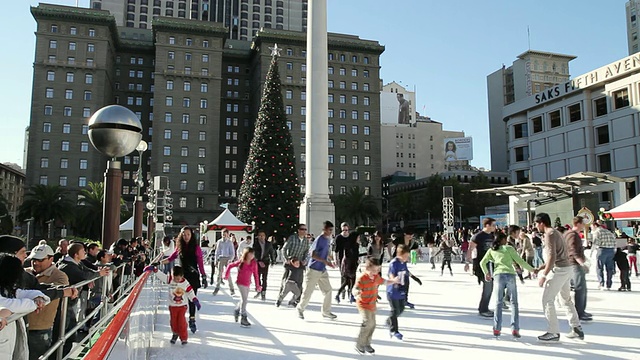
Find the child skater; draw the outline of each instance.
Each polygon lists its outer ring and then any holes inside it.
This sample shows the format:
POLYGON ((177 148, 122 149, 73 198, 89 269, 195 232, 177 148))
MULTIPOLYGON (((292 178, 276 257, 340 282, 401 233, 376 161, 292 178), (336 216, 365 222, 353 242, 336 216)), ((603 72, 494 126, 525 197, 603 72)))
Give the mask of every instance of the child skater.
POLYGON ((618 247, 614 256, 614 260, 616 263, 620 272, 620 276, 621 286, 617 291, 631 291, 630 274, 630 267, 629 263, 627 259, 627 254, 623 252, 621 248, 618 247))
POLYGON ((431 265, 431 269, 434 270, 436 269, 435 261, 436 259, 436 248, 433 243, 429 243, 428 245, 428 249, 429 261, 431 265))
POLYGON ((378 286, 386 282, 388 284, 397 284, 399 280, 398 276, 392 280, 385 281, 380 275, 380 263, 378 259, 371 257, 367 257, 365 261, 365 270, 358 280, 352 294, 356 297, 357 306, 363 320, 357 340, 355 348, 359 354, 374 354, 375 350, 371 346, 371 339, 376 326, 376 322, 375 318, 376 312, 376 304, 378 296, 378 286))
POLYGON ((282 301, 290 291, 293 293, 292 302, 296 300, 301 294, 302 285, 304 273, 304 269, 300 266, 300 262, 298 258, 294 256, 290 259, 289 263, 285 263, 284 266, 287 272, 287 278, 285 283, 283 287, 275 304, 278 308, 280 306, 282 301))
POLYGON ((493 332, 494 337, 500 336, 502 325, 502 317, 505 288, 511 293, 511 327, 512 335, 516 338, 520 338, 519 314, 516 275, 516 271, 514 268, 514 262, 530 272, 534 271, 533 267, 527 263, 520 257, 512 246, 507 245, 507 235, 501 232, 497 232, 496 238, 493 243, 491 248, 485 255, 480 262, 480 266, 485 276, 486 281, 491 281, 492 275, 489 271, 487 264, 493 262, 493 275, 494 283, 493 296, 495 300, 495 306, 493 332))
POLYGON ((399 331, 398 322, 398 318, 404 311, 407 299, 407 292, 409 281, 411 275, 407 267, 407 262, 409 259, 410 251, 408 246, 402 244, 397 246, 396 256, 389 264, 388 276, 391 283, 387 285, 387 296, 390 306, 391 311, 387 323, 390 333, 390 337, 402 340, 403 336, 399 331))
POLYGON ((174 345, 179 337, 183 346, 188 343, 187 321, 185 317, 188 307, 188 299, 192 302, 199 311, 201 306, 190 284, 184 277, 184 269, 180 266, 174 266, 172 269, 172 275, 168 275, 162 272, 158 272, 158 268, 153 265, 149 265, 143 270, 148 272, 153 271, 158 279, 169 285, 169 300, 170 326, 173 334, 170 343, 174 345))
POLYGON ((260 285, 258 274, 258 266, 254 256, 254 249, 247 246, 244 250, 240 259, 228 265, 225 272, 224 278, 226 281, 229 277, 231 269, 236 267, 238 268, 236 285, 237 284, 241 297, 234 312, 234 318, 237 323, 241 314, 241 321, 240 323, 242 327, 250 327, 251 325, 247 319, 247 311, 246 313, 247 300, 251 283, 251 276, 253 275, 256 286, 256 291, 260 293, 262 289, 260 285))
POLYGON ((441 276, 443 276, 445 265, 447 265, 450 272, 451 276, 453 276, 453 274, 451 266, 451 259, 452 253, 456 255, 458 255, 449 244, 449 240, 445 240, 441 243, 440 250, 433 256, 437 256, 441 253, 443 253, 442 263, 441 268, 441 276))

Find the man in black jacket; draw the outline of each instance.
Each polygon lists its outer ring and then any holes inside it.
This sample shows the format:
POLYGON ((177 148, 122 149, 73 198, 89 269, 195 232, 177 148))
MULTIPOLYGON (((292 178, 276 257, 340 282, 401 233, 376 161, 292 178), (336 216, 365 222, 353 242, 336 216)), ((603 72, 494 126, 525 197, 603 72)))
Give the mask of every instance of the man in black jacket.
POLYGON ((266 234, 264 230, 259 230, 257 233, 257 239, 253 245, 255 258, 258 263, 258 271, 263 292, 256 294, 255 298, 261 295, 261 300, 265 302, 266 296, 266 292, 268 272, 269 266, 273 260, 275 264, 275 251, 271 242, 266 241, 266 234))
MULTIPOLYGON (((58 268, 68 276, 70 285, 74 285, 87 280, 95 280, 110 273, 109 267, 104 267, 97 271, 88 268, 81 262, 86 258, 86 254, 84 244, 80 243, 72 243, 68 249, 68 253, 58 264, 58 268)), ((68 302, 67 313, 66 330, 68 331, 75 327, 77 323, 76 313, 77 299, 68 302)), ((68 354, 71 349, 72 344, 74 340, 73 336, 64 344, 64 355, 68 354)), ((56 329, 59 329, 60 320, 57 316, 54 326, 54 340, 56 337, 56 329)), ((92 283, 89 287, 93 287, 92 283)))

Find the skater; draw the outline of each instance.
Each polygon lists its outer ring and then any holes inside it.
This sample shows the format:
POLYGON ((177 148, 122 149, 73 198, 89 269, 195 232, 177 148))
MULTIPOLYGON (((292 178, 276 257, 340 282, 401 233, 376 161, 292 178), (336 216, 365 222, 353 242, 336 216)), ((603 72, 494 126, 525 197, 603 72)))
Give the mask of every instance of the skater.
POLYGON ((344 293, 349 294, 349 303, 354 303, 355 299, 352 293, 353 288, 355 284, 356 273, 358 266, 360 255, 366 255, 366 253, 362 254, 359 253, 359 234, 356 232, 351 232, 342 246, 343 255, 342 258, 342 263, 340 264, 340 268, 342 276, 342 280, 341 285, 335 298, 336 302, 340 304, 340 295, 344 293))
MULTIPOLYGON (((404 231, 403 236, 399 236, 394 242, 395 247, 394 254, 392 258, 397 258, 397 247, 401 244, 405 245, 407 249, 407 256, 409 256, 410 250, 416 250, 419 248, 419 244, 413 239, 414 232, 413 228, 407 227, 404 231)), ((405 283, 407 295, 406 293, 405 302, 406 306, 411 309, 414 309, 415 307, 413 303, 409 302, 408 298, 409 290, 409 282, 405 283)))
POLYGON ((322 317, 334 320, 338 317, 331 312, 331 295, 332 289, 326 267, 335 267, 331 260, 330 254, 330 244, 334 226, 332 222, 328 220, 323 222, 323 232, 315 239, 310 248, 311 258, 307 270, 303 293, 301 300, 297 307, 298 315, 300 319, 304 319, 304 312, 317 285, 324 297, 322 308, 322 317))
MULTIPOLYGON (((284 259, 285 265, 289 263, 291 259, 295 257, 299 260, 304 271, 307 264, 307 260, 309 251, 309 244, 307 240, 307 226, 304 224, 298 224, 297 233, 289 236, 282 248, 282 252, 284 259)), ((286 268, 286 266, 281 283, 280 293, 283 289, 289 276, 286 268)), ((290 306, 297 306, 300 300, 300 294, 297 298, 293 299, 289 303, 290 306)), ((302 289, 302 282, 301 287, 302 289)))
POLYGON ((251 283, 251 278, 253 275, 257 293, 262 291, 259 280, 258 271, 258 264, 255 259, 254 248, 245 248, 241 257, 239 260, 229 264, 228 265, 224 273, 224 279, 232 282, 229 278, 231 269, 236 267, 238 268, 236 284, 240 293, 241 297, 234 311, 234 321, 238 323, 238 319, 241 315, 241 327, 249 327, 252 325, 248 322, 246 308, 248 300, 249 290, 251 283))
MULTIPOLYGON (((376 231, 371 242, 368 247, 368 255, 377 260, 379 264, 383 263, 385 248, 385 242, 382 235, 380 231, 376 231)), ((381 276, 381 271, 380 274, 381 276)))
POLYGON ((612 283, 612 278, 615 271, 615 263, 614 258, 616 250, 616 240, 614 234, 602 226, 601 222, 597 221, 591 224, 592 236, 593 242, 590 254, 590 256, 597 247, 597 276, 600 284, 598 289, 605 289, 610 290, 612 283), (605 275, 605 269, 606 271, 606 278, 605 275))
POLYGON ((358 310, 361 315, 363 320, 357 340, 355 348, 358 353, 362 354, 366 353, 374 355, 375 351, 371 346, 371 339, 376 326, 376 306, 378 295, 378 287, 385 282, 388 284, 397 284, 399 280, 398 276, 393 280, 385 280, 380 276, 381 266, 377 258, 367 257, 365 261, 365 271, 360 277, 352 293, 356 297, 358 310))
POLYGON ((275 263, 276 257, 276 253, 271 242, 266 240, 266 234, 264 230, 259 230, 257 233, 257 238, 253 247, 255 256, 258 266, 258 273, 260 277, 260 282, 259 284, 262 290, 253 297, 256 298, 261 297, 262 302, 266 300, 267 281, 269 268, 271 263, 275 263))
POLYGON ((435 261, 436 263, 436 257, 437 249, 434 244, 435 243, 429 243, 428 245, 429 257, 429 261, 431 265, 431 270, 435 270, 436 268, 435 261))
POLYGON ((416 249, 412 249, 410 252, 410 261, 411 265, 417 265, 418 255, 418 250, 416 249))
POLYGON ((296 301, 299 297, 302 291, 302 284, 304 273, 304 269, 301 265, 301 263, 297 257, 292 257, 289 262, 284 265, 288 276, 282 289, 279 294, 278 298, 276 302, 276 306, 279 307, 281 303, 288 293, 292 291, 293 295, 290 303, 296 301))
POLYGON ((620 276, 621 286, 617 291, 631 291, 630 274, 630 268, 629 263, 627 259, 627 254, 624 253, 621 248, 617 248, 616 253, 614 259, 620 272, 620 276))
POLYGON ((559 341, 560 337, 556 308, 556 299, 564 307, 572 330, 566 337, 584 339, 584 333, 580 325, 580 320, 570 294, 570 281, 573 275, 573 271, 569 258, 569 252, 559 232, 552 227, 550 216, 546 213, 538 213, 534 220, 537 228, 543 235, 545 258, 546 264, 538 268, 538 285, 544 289, 542 296, 543 309, 548 324, 548 328, 546 333, 537 338, 542 342, 559 341))
POLYGON ((389 336, 398 340, 402 340, 403 336, 399 331, 398 318, 403 312, 405 308, 410 274, 406 264, 409 258, 410 251, 408 246, 401 244, 396 247, 396 256, 389 264, 388 276, 392 283, 387 285, 387 296, 390 307, 390 315, 386 322, 389 329, 389 336))
MULTIPOLYGON (((478 279, 479 283, 483 284, 482 293, 478 309, 479 315, 485 318, 494 318, 494 313, 489 308, 491 297, 493 290, 493 281, 485 278, 479 263, 489 249, 491 249, 494 239, 494 233, 496 230, 495 219, 488 217, 483 219, 483 230, 472 236, 467 254, 467 263, 464 268, 465 272, 469 270, 469 263, 472 262, 472 255, 475 249, 477 253, 476 257, 473 261, 473 273, 478 279)), ((489 269, 493 268, 493 264, 489 263, 489 269)))
MULTIPOLYGON (((224 229, 222 238, 216 242, 214 259, 218 272, 216 286, 214 290, 213 295, 217 295, 220 289, 220 287, 224 273, 225 268, 235 257, 235 248, 233 243, 229 235, 230 234, 228 229, 224 229)), ((233 285, 233 281, 229 281, 229 288, 231 296, 235 296, 235 293, 233 285)))
POLYGON ((630 269, 633 268, 636 277, 640 276, 637 265, 637 253, 640 248, 640 247, 633 238, 629 238, 627 244, 626 248, 628 256, 629 263, 630 269))
POLYGON ((484 274, 486 281, 490 281, 492 277, 496 281, 494 288, 495 307, 493 331, 493 336, 500 336, 502 327, 503 298, 505 293, 506 288, 510 294, 511 310, 511 329, 512 335, 516 338, 520 338, 519 313, 516 274, 515 264, 530 271, 534 271, 533 267, 528 264, 519 256, 514 248, 507 244, 507 236, 501 232, 498 233, 492 247, 484 256, 480 262, 480 266, 484 274), (493 273, 489 272, 487 265, 490 261, 494 264, 493 273))
MULTIPOLYGON (((196 297, 198 290, 201 286, 206 289, 208 285, 204 266, 202 250, 193 235, 193 231, 190 227, 186 226, 181 229, 177 238, 176 245, 176 249, 172 255, 163 261, 163 265, 169 263, 179 257, 181 267, 184 273, 184 277, 192 287, 196 297)), ((193 334, 197 331, 195 316, 196 308, 195 304, 189 300, 189 328, 193 334)))
POLYGON ((199 312, 201 306, 190 283, 185 278, 185 274, 181 266, 174 266, 172 269, 172 274, 168 275, 163 272, 159 272, 157 267, 153 265, 146 266, 144 271, 149 272, 153 271, 158 279, 169 285, 169 290, 168 294, 169 301, 170 323, 171 330, 173 334, 170 343, 174 345, 179 337, 183 346, 188 343, 187 323, 185 317, 186 311, 192 302, 199 312))
POLYGON ((565 232, 564 239, 573 271, 572 284, 574 288, 574 302, 576 310, 581 321, 592 321, 592 315, 586 311, 587 299, 587 288, 586 275, 589 270, 589 263, 585 257, 583 243, 580 233, 584 230, 584 221, 582 217, 577 216, 572 219, 573 227, 571 230, 565 232))
POLYGON ((451 266, 451 261, 452 253, 458 256, 458 255, 453 249, 450 245, 448 240, 444 240, 441 244, 440 249, 434 256, 438 256, 441 252, 443 255, 441 269, 441 276, 443 276, 445 265, 447 265, 450 272, 450 275, 453 276, 453 274, 451 266))
MULTIPOLYGON (((341 232, 335 238, 333 242, 333 246, 334 258, 336 261, 336 263, 340 268, 342 282, 344 282, 345 276, 342 265, 345 254, 345 247, 349 241, 350 229, 349 225, 346 221, 341 224, 341 232)), ((342 299, 344 300, 346 295, 345 291, 342 295, 342 299)))

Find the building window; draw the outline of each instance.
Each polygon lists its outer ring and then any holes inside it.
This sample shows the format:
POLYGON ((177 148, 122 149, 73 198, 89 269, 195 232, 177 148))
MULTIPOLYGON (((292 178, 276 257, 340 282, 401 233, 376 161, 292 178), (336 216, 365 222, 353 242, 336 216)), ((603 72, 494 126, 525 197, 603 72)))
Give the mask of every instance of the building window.
POLYGON ((57 47, 57 41, 55 40, 50 40, 49 43, 49 48, 52 49, 56 49, 57 47))
POLYGON ((610 142, 609 137, 608 125, 604 125, 596 128, 596 137, 597 145, 599 145, 606 144, 610 142))
POLYGON ((190 106, 190 98, 185 97, 184 99, 183 97, 183 107, 185 108, 189 108, 190 106))
POLYGON ((184 146, 182 147, 181 148, 181 156, 184 157, 188 157, 189 150, 188 152, 188 147, 184 146))
POLYGON ((171 96, 167 96, 165 101, 165 105, 170 107, 171 106, 173 105, 173 98, 171 96))
POLYGON ((201 83, 201 87, 200 89, 201 93, 207 93, 208 91, 208 84, 206 83, 201 83))
POLYGON ((67 182, 68 178, 67 176, 60 176, 59 179, 59 185, 62 186, 67 186, 67 182))
POLYGON ((88 133, 88 126, 87 124, 83 124, 82 123, 81 132, 83 135, 87 135, 88 133))
POLYGON ((520 123, 522 124, 518 124, 514 125, 514 135, 515 139, 524 138, 524 137, 528 137, 528 127, 527 123, 520 123))
POLYGON ((189 138, 189 131, 187 130, 182 130, 181 135, 181 139, 184 140, 188 140, 189 138))
POLYGON ((88 165, 88 161, 85 159, 81 159, 79 163, 79 168, 83 170, 86 170, 88 165))
POLYGON ((186 208, 187 206, 187 198, 183 196, 179 198, 179 207, 182 208, 186 208))
POLYGON ((48 168, 49 166, 49 159, 47 158, 41 158, 40 165, 41 168, 48 168))
POLYGON ((611 172, 612 170, 611 162, 611 158, 610 154, 606 153, 608 154, 597 155, 598 160, 599 172, 611 172))
POLYGON ((619 109, 630 106, 629 95, 628 90, 629 89, 625 88, 613 92, 612 95, 614 102, 614 106, 616 110, 619 109))
POLYGON ((70 147, 69 141, 62 141, 61 146, 61 151, 65 152, 69 151, 69 145, 70 147))
POLYGON ((87 181, 86 177, 82 176, 78 178, 78 186, 81 187, 86 187, 87 185, 87 181))
POLYGON ((53 71, 47 71, 47 81, 55 81, 55 72, 53 71))
POLYGON ((285 109, 285 113, 288 115, 292 115, 293 113, 293 107, 291 105, 287 105, 285 109))
POLYGON ((363 130, 364 135, 370 135, 370 128, 369 126, 365 126, 364 125, 363 130))
MULTIPOLYGON (((90 91, 86 91, 85 90, 83 99, 86 101, 90 101, 92 97, 92 92, 90 91)), ((138 105, 142 105, 141 102, 141 100, 143 99, 139 98, 140 100, 140 104, 135 104, 138 105)))
POLYGON ((46 88, 45 91, 45 98, 53 98, 54 96, 54 92, 53 88, 46 88))
POLYGON ((561 126, 561 115, 560 110, 556 110, 556 111, 551 112, 548 114, 549 118, 549 122, 550 128, 553 128, 561 126))
POLYGON ((95 52, 95 45, 90 43, 88 44, 87 45, 87 52, 95 52))
POLYGON ((76 49, 76 43, 74 42, 69 42, 68 46, 68 50, 71 51, 75 51, 76 49))
POLYGON ((165 129, 164 132, 164 139, 168 139, 167 140, 171 139, 172 135, 172 133, 171 129, 165 129))
POLYGON ((328 123, 328 133, 333 133, 334 131, 334 125, 330 123, 329 125, 328 123))
POLYGON ((354 120, 357 120, 358 118, 358 111, 356 110, 352 110, 351 114, 351 118, 354 120))
POLYGON ((91 74, 85 74, 85 84, 92 84, 93 82, 93 75, 91 74))
POLYGON ((340 81, 339 84, 339 88, 342 89, 346 89, 346 82, 344 81, 340 81))
POLYGON ((205 189, 205 182, 201 180, 197 182, 197 190, 200 191, 204 191, 205 189))
POLYGON ((68 159, 64 158, 62 158, 60 162, 60 168, 63 169, 67 169, 68 167, 68 159))
MULTIPOLYGON (((203 164, 198 164, 198 174, 205 174, 205 165, 203 164)), ((233 183, 235 183, 236 182, 235 177, 236 179, 236 175, 233 175, 233 183)))
POLYGON ((167 80, 166 85, 166 89, 169 90, 173 90, 174 86, 174 82, 171 80, 167 80))
POLYGON ((542 118, 543 117, 539 116, 532 119, 533 133, 538 133, 543 131, 543 127, 542 118))
POLYGON ((170 171, 170 164, 168 163, 163 163, 162 172, 165 173, 169 173, 170 171))
POLYGON ((170 156, 171 154, 171 147, 169 146, 164 146, 163 149, 163 155, 166 156, 170 156))
POLYGON ((359 159, 358 155, 353 155, 352 158, 352 165, 358 165, 359 161, 359 159))
POLYGON ((516 180, 517 184, 524 184, 529 182, 529 170, 519 170, 517 171, 516 172, 516 180))
POLYGON ((63 116, 67 117, 71 117, 72 115, 72 108, 70 107, 64 107, 63 110, 63 116))
POLYGON ((342 180, 346 180, 346 170, 340 170, 340 173, 339 178, 342 180))
POLYGON ((595 116, 598 117, 606 115, 608 113, 607 106, 607 102, 606 97, 603 97, 596 99, 592 102, 594 102, 595 112, 595 116))
POLYGON ((71 132, 71 125, 69 124, 63 124, 63 133, 66 134, 70 134, 71 132))
POLYGON ((165 122, 169 123, 172 122, 172 113, 168 112, 166 113, 165 114, 165 122))
POLYGON ((82 141, 84 142, 81 142, 81 147, 80 151, 83 152, 88 152, 89 146, 89 144, 90 143, 82 141))
POLYGON ((183 114, 182 117, 182 123, 184 124, 188 124, 190 121, 190 115, 188 114, 183 114))
POLYGON ((179 186, 180 190, 185 191, 187 190, 188 183, 187 180, 180 180, 179 186))
POLYGON ((352 130, 351 130, 353 135, 357 135, 358 133, 358 126, 356 125, 352 125, 352 130))
POLYGON ((581 111, 581 107, 580 103, 576 103, 578 104, 571 105, 568 107, 569 117, 569 121, 572 122, 578 121, 582 120, 581 111))
POLYGON ((363 120, 367 121, 370 120, 370 112, 368 111, 364 111, 363 114, 363 120))
POLYGON ((200 102, 200 108, 202 109, 206 109, 208 106, 208 100, 206 99, 201 99, 200 102))
POLYGON ((334 155, 330 154, 328 156, 328 162, 329 164, 333 164, 334 162, 334 155))
POLYGON ((204 131, 200 131, 199 134, 199 141, 206 141, 206 132, 204 131))
POLYGON ((180 166, 180 173, 183 174, 189 173, 188 172, 188 164, 184 163, 183 162, 180 166))
POLYGON ((519 147, 515 148, 515 161, 517 162, 524 161, 528 161, 529 157, 529 147, 527 146, 522 146, 524 147, 519 147))

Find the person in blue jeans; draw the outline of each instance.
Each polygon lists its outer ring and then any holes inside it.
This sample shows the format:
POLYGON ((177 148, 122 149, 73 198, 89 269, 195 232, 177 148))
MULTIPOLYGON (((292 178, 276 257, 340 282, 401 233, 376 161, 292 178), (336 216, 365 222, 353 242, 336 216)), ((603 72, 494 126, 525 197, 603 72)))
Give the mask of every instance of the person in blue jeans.
POLYGON ((407 267, 407 263, 410 255, 410 247, 404 244, 401 244, 396 247, 396 256, 389 264, 388 277, 393 283, 387 285, 387 296, 390 307, 390 315, 386 322, 389 329, 389 336, 398 340, 402 340, 403 336, 399 331, 398 318, 404 311, 407 301, 407 297, 409 280, 411 275, 407 267))
POLYGON ((507 235, 501 232, 497 232, 496 237, 491 248, 484 256, 480 262, 480 266, 484 274, 486 281, 494 280, 494 296, 495 306, 493 332, 493 336, 500 336, 502 327, 502 317, 505 289, 511 294, 511 329, 513 337, 520 338, 519 311, 517 287, 516 274, 514 263, 531 272, 535 269, 518 255, 514 247, 507 245, 507 235), (493 277, 487 266, 491 261, 494 264, 493 277))
MULTIPOLYGON (((489 307, 494 285, 492 279, 486 280, 479 265, 481 260, 491 248, 495 239, 494 234, 496 228, 495 219, 487 217, 483 219, 483 230, 472 236, 467 253, 467 263, 464 268, 465 271, 469 271, 469 264, 472 260, 471 257, 474 249, 476 249, 477 255, 473 262, 473 273, 478 279, 478 283, 482 285, 482 293, 478 308, 479 316, 486 318, 493 318, 494 312, 489 309, 489 307)), ((490 263, 488 265, 490 269, 494 265, 490 263)))
POLYGON ((590 253, 592 253, 594 248, 597 247, 597 276, 599 283, 599 289, 605 288, 610 291, 612 284, 612 278, 615 273, 615 263, 614 258, 615 254, 616 242, 615 235, 611 232, 604 228, 600 222, 597 221, 590 225, 593 233, 593 246, 590 253), (604 274, 606 269, 606 281, 604 274))

